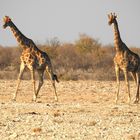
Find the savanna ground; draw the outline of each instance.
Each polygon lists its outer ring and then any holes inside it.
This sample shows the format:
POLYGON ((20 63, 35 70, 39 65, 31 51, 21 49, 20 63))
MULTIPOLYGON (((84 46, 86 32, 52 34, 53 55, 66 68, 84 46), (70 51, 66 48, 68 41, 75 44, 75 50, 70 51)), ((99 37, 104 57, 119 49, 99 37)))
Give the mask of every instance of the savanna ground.
POLYGON ((11 101, 16 85, 16 80, 0 80, 0 139, 7 140, 73 140, 140 140, 140 104, 133 104, 135 94, 136 90, 136 86, 134 82, 130 82, 131 86, 131 92, 132 100, 130 104, 127 103, 127 95, 125 92, 125 83, 121 81, 121 89, 120 96, 118 104, 115 104, 115 100, 116 82, 112 81, 96 81, 90 80, 66 81, 62 81, 56 85, 59 98, 58 102, 54 102, 54 96, 52 87, 50 81, 45 81, 38 98, 36 103, 32 102, 32 94, 33 96, 32 83, 28 80, 22 80, 16 102, 11 101))
MULTIPOLYGON (((56 37, 42 45, 38 45, 39 48, 47 53, 51 59, 53 65, 54 71, 58 76, 60 83, 56 84, 59 99, 58 103, 54 101, 54 96, 51 82, 46 80, 40 92, 36 103, 32 102, 33 91, 32 84, 29 80, 30 78, 30 72, 25 71, 23 79, 25 79, 21 83, 19 92, 16 103, 11 101, 11 99, 16 87, 16 80, 18 76, 20 64, 20 57, 22 50, 19 46, 7 47, 0 46, 0 113, 0 139, 7 140, 140 140, 140 104, 133 104, 136 91, 136 85, 131 81, 131 92, 132 100, 130 104, 127 103, 128 96, 125 92, 125 83, 121 82, 120 98, 118 104, 115 104, 116 90, 115 73, 113 61, 113 58, 115 54, 115 48, 111 45, 104 46, 96 39, 82 33, 79 38, 79 39, 72 43, 61 43, 56 37)), ((140 55, 140 49, 132 46, 130 49, 140 55)), ((121 73, 120 79, 123 80, 123 74, 121 73)), ((44 79, 48 78, 46 75, 44 79)))

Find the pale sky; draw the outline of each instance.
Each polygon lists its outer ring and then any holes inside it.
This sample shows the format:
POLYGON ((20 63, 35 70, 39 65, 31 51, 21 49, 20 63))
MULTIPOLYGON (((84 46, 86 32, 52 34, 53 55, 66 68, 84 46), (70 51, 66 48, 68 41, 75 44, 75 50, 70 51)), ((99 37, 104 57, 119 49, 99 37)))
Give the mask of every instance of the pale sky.
POLYGON ((84 33, 94 38, 100 40, 98 41, 104 45, 109 44, 113 44, 113 32, 112 28, 108 25, 108 21, 107 14, 111 12, 115 12, 118 16, 118 22, 122 40, 129 46, 133 46, 140 47, 140 0, 0 0, 0 45, 5 46, 17 46, 17 43, 11 32, 8 27, 5 31, 2 27, 2 18, 6 15, 10 16, 12 20, 22 33, 29 38, 35 41, 33 42, 38 42, 43 45, 46 41, 46 40, 51 38, 56 37, 62 42, 70 42, 72 43, 79 38, 79 34, 84 33))

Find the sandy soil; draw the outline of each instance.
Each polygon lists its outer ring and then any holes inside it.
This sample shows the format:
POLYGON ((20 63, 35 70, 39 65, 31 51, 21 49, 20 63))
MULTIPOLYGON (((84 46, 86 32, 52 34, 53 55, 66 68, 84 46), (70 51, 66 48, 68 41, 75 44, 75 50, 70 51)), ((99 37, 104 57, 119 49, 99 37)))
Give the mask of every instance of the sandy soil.
POLYGON ((96 81, 69 81, 65 82, 63 81, 56 85, 59 98, 58 102, 54 102, 54 96, 52 87, 50 81, 45 81, 38 98, 36 103, 32 102, 33 90, 31 81, 22 81, 16 102, 11 101, 16 85, 16 81, 7 81, 1 80, 0 83, 0 139, 7 140, 73 140, 140 140, 140 104, 133 104, 135 94, 136 90, 136 85, 131 81, 131 92, 132 100, 130 104, 127 103, 127 98, 128 96, 125 92, 125 83, 121 82, 120 98, 118 104, 115 104, 115 99, 116 83, 111 81, 104 82, 96 81))

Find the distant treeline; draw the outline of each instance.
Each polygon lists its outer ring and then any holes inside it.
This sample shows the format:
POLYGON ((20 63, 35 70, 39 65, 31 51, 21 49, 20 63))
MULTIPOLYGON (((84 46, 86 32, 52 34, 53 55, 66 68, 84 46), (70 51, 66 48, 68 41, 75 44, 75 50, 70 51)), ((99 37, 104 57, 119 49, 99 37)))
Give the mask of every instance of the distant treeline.
MULTIPOLYGON (((115 50, 113 46, 111 45, 104 46, 96 39, 84 34, 80 35, 78 40, 77 40, 73 43, 62 43, 56 38, 54 38, 48 41, 43 45, 37 45, 37 47, 44 51, 50 56, 54 69, 55 72, 58 76, 60 80, 86 80, 90 79, 95 80, 115 80, 115 72, 114 67, 113 58, 115 54, 115 50)), ((0 79, 17 79, 19 71, 20 63, 20 57, 22 50, 19 46, 13 47, 4 47, 0 46, 0 79)), ((23 76, 23 79, 29 79, 30 72, 26 70, 23 76)), ((132 47, 131 50, 139 54, 140 54, 140 49, 132 47)), ((122 74, 120 78, 123 78, 122 74)), ((44 77, 48 78, 47 76, 44 77)))

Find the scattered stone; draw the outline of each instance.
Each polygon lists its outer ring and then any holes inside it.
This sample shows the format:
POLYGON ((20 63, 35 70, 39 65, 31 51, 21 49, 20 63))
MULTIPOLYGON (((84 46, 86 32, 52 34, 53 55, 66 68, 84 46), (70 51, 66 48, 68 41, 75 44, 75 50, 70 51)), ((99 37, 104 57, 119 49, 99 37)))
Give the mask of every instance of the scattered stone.
POLYGON ((15 133, 11 134, 9 137, 10 139, 14 139, 19 136, 15 133))
POLYGON ((43 130, 40 128, 34 128, 32 129, 34 133, 39 133, 43 130))
MULTIPOLYGON (((19 91, 16 102, 6 102, 11 99, 11 93, 15 92, 13 88, 9 89, 9 85, 17 82, 13 81, 8 81, 7 79, 6 83, 8 88, 0 94, 0 99, 4 104, 0 103, 1 108, 0 113, 0 139, 7 140, 22 140, 26 139, 33 140, 37 139, 42 140, 101 140, 140 140, 140 112, 139 105, 129 105, 125 103, 127 102, 122 103, 123 98, 127 96, 126 94, 121 94, 120 95, 119 103, 115 105, 114 101, 116 96, 115 92, 116 90, 116 82, 108 81, 73 81, 62 81, 60 85, 57 88, 59 99, 58 103, 53 102, 54 96, 51 85, 48 80, 47 82, 42 88, 46 89, 48 90, 41 90, 43 96, 40 96, 41 103, 35 103, 31 102, 33 93, 32 92, 32 86, 30 86, 30 81, 25 81, 20 84, 22 84, 21 88, 23 87, 28 89, 28 93, 23 90, 19 91), (102 84, 102 89, 99 88, 102 84)), ((132 96, 135 96, 135 83, 131 83, 132 91, 132 96)), ((125 86, 121 88, 121 92, 125 93, 125 86)), ((16 85, 12 86, 16 88, 16 85)))

